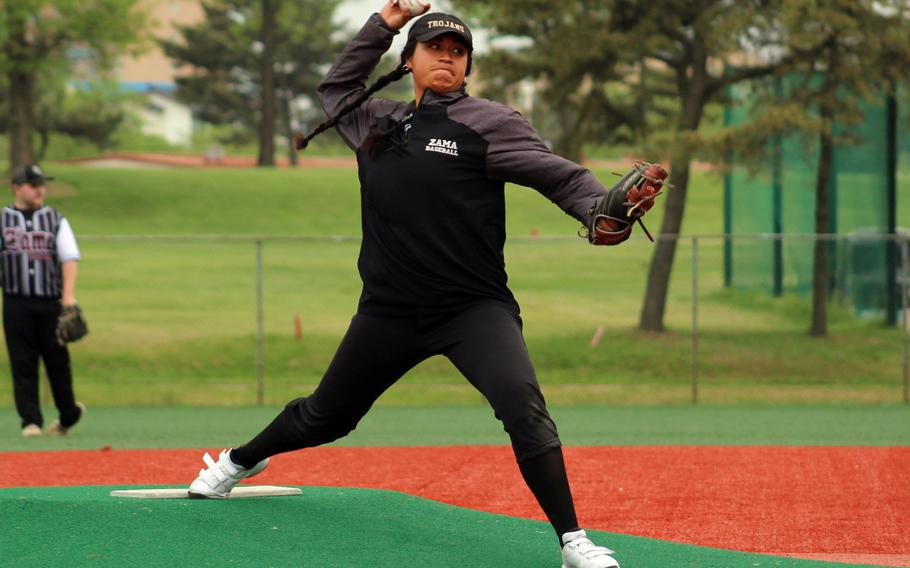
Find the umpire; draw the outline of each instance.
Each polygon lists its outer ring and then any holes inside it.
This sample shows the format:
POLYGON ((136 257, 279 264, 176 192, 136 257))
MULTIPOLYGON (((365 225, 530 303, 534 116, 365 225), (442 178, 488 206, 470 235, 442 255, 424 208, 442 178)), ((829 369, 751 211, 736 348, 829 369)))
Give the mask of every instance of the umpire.
POLYGON ((47 177, 37 164, 17 166, 12 172, 11 181, 14 204, 3 208, 0 218, 0 269, 3 292, 3 325, 12 372, 16 407, 20 416, 23 438, 42 435, 43 420, 39 398, 39 357, 43 360, 59 416, 47 429, 47 435, 63 435, 79 421, 86 407, 75 400, 69 352, 64 341, 59 341, 57 334, 58 318, 65 307, 78 310, 75 293, 79 252, 74 234, 68 221, 56 210, 44 204, 47 177))

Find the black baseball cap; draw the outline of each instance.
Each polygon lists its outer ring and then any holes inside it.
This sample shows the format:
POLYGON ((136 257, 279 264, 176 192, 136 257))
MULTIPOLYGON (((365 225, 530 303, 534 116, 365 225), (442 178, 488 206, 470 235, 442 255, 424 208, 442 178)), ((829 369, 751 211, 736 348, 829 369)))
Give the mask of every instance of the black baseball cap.
POLYGON ((53 180, 53 177, 46 176, 42 169, 36 164, 24 164, 13 169, 11 177, 11 183, 16 185, 29 184, 39 184, 49 180, 53 180))
POLYGON ((473 51, 473 43, 471 31, 468 27, 462 20, 455 16, 439 12, 424 14, 413 23, 408 33, 408 42, 415 40, 419 42, 425 42, 444 34, 451 33, 456 35, 463 39, 469 49, 473 51))

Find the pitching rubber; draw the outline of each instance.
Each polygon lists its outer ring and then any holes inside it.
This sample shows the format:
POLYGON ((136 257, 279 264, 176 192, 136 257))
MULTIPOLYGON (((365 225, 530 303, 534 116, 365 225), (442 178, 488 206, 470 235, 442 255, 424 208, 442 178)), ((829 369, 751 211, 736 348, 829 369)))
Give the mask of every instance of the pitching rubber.
MULTIPOLYGON (((151 489, 117 490, 111 491, 110 497, 148 499, 190 499, 187 489, 175 488, 151 489)), ((242 498, 301 495, 300 488, 263 485, 257 486, 248 485, 234 487, 228 498, 242 498)))

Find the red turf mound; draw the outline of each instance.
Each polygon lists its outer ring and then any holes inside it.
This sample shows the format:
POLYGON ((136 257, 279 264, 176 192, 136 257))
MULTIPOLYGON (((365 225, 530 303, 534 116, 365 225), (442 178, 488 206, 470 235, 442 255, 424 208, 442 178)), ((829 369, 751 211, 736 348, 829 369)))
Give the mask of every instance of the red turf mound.
MULTIPOLYGON (((582 524, 590 528, 721 548, 897 566, 910 565, 910 448, 798 447, 590 447, 566 448, 566 458, 582 524)), ((278 456, 255 483, 344 486, 390 489, 477 510, 543 520, 540 511, 522 481, 509 448, 484 446, 371 448, 324 447, 278 456)), ((187 484, 202 466, 200 450, 112 450, 96 451, 0 453, 0 487, 58 485, 187 484)))

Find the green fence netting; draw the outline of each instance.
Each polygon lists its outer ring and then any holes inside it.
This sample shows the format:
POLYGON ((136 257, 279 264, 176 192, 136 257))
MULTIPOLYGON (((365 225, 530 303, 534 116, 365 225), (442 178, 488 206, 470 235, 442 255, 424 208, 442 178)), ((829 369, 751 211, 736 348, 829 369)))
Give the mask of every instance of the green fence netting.
MULTIPOLYGON (((888 270, 889 241, 883 238, 888 232, 889 194, 889 152, 899 152, 899 171, 905 171, 910 159, 910 116, 910 102, 905 89, 890 110, 886 97, 863 106, 864 120, 856 126, 835 125, 836 137, 850 141, 835 147, 828 190, 831 209, 829 232, 842 237, 830 243, 830 287, 832 298, 851 307, 857 314, 866 317, 881 317, 894 307, 894 295, 889 295, 888 287, 893 285, 893 269, 888 270), (889 145, 889 123, 896 119, 898 145, 889 145)), ((817 137, 794 133, 780 137, 769 144, 768 163, 759 175, 750 174, 745 167, 734 165, 726 179, 726 228, 734 238, 728 241, 725 271, 727 285, 738 288, 764 290, 776 294, 787 292, 807 294, 811 291, 814 241, 807 236, 815 233, 815 189, 818 164, 819 145, 817 137), (740 238, 759 235, 767 238, 740 238)), ((726 112, 726 125, 735 126, 750 120, 751 90, 744 86, 729 90, 731 103, 726 112)), ((907 186, 906 176, 897 176, 901 186, 907 186)), ((905 193, 898 186, 898 196, 905 193)))

